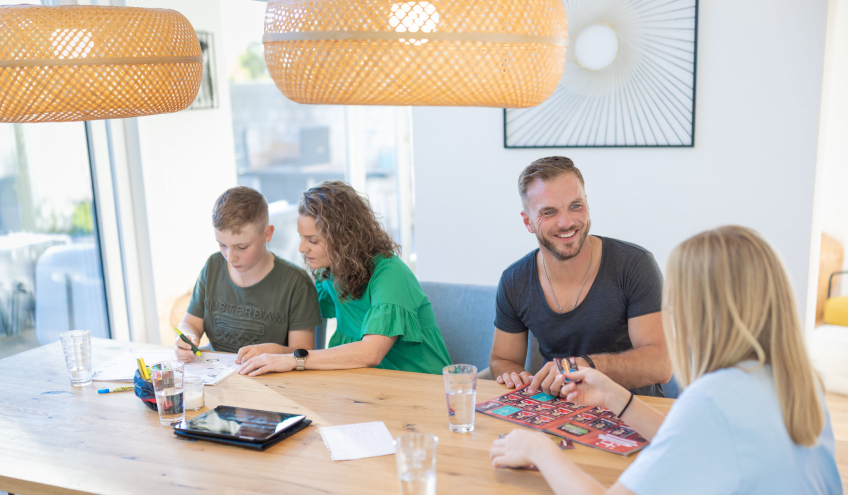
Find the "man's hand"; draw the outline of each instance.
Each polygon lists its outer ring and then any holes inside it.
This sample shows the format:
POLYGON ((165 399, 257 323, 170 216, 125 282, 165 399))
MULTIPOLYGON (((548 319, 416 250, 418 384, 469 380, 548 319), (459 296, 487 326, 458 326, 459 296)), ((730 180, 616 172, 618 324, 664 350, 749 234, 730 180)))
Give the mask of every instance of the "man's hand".
POLYGON ((559 376, 559 372, 554 361, 550 361, 544 365, 542 369, 535 375, 529 388, 533 391, 540 390, 547 394, 555 396, 559 396, 560 389, 562 386, 562 380, 556 381, 556 377, 559 376))
POLYGON ((237 364, 242 364, 254 357, 263 354, 282 354, 285 350, 283 346, 275 343, 267 343, 263 344, 249 345, 239 349, 235 362, 237 364))
POLYGON ((526 371, 519 372, 505 373, 502 375, 497 377, 496 380, 498 383, 505 384, 507 388, 519 388, 525 384, 530 382, 535 378, 526 371))
MULTIPOLYGON (((195 355, 191 348, 191 346, 183 341, 178 335, 175 340, 175 351, 177 359, 185 363, 191 362, 194 359, 195 355)), ((185 336, 190 339, 193 344, 197 347, 199 343, 198 339, 192 334, 183 332, 185 336)))
POLYGON ((291 371, 296 368, 296 361, 293 354, 262 354, 251 358, 244 363, 240 368, 238 372, 250 376, 257 376, 269 372, 286 372, 291 371))

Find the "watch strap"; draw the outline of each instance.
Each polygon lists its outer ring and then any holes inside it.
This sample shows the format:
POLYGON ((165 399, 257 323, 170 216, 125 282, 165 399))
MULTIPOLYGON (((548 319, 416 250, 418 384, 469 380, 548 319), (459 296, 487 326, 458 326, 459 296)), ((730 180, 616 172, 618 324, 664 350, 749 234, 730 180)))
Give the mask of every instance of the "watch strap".
POLYGON ((591 358, 587 355, 585 356, 581 356, 582 360, 583 359, 588 363, 590 367, 594 369, 596 368, 594 363, 591 358))

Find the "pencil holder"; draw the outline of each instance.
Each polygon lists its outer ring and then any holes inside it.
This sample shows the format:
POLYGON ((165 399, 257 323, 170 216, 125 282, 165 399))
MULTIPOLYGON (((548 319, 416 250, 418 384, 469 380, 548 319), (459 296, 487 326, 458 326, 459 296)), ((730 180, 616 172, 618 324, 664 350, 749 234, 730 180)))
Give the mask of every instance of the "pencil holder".
POLYGON ((137 397, 139 397, 146 406, 152 410, 157 412, 157 404, 154 389, 151 381, 141 378, 140 373, 137 369, 134 375, 134 391, 137 397))

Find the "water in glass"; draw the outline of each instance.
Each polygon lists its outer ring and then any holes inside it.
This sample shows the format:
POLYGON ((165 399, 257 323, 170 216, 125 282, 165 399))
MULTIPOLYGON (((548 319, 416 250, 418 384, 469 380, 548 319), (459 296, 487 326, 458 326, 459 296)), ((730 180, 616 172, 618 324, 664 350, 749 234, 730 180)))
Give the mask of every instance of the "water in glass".
POLYGON ((185 417, 185 409, 183 401, 183 389, 174 387, 155 392, 160 421, 164 425, 168 425, 184 421, 185 417))
POLYGON ((476 398, 476 391, 472 389, 468 390, 462 390, 447 394, 447 398, 449 417, 449 427, 451 431, 462 433, 471 432, 474 428, 474 417, 476 398))
POLYGON ((428 470, 426 471, 411 471, 404 473, 399 476, 400 482, 400 490, 402 495, 436 495, 436 472, 428 470))

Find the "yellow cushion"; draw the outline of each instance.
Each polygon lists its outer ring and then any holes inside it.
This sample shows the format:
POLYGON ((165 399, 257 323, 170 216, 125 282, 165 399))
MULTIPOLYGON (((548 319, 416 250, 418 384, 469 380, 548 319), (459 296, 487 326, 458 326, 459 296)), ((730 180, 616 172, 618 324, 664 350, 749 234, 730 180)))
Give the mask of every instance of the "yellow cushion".
POLYGON ((824 306, 824 320, 826 324, 835 325, 848 326, 848 296, 844 297, 837 297, 826 299, 824 306))

